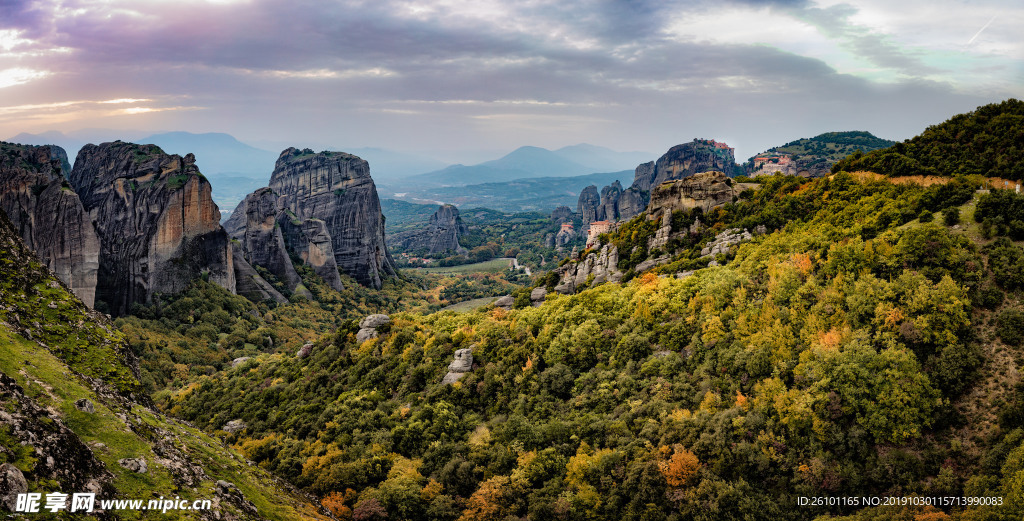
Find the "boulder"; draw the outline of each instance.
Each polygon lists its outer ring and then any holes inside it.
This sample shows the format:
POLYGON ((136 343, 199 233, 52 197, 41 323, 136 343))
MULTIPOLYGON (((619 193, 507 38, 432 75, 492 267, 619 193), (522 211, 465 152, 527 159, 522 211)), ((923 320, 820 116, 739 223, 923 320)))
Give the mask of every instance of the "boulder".
POLYGON ((310 354, 314 347, 314 343, 305 343, 296 353, 296 357, 300 359, 307 357, 310 354))
POLYGON ((77 409, 83 412, 90 413, 90 414, 95 413, 95 406, 89 399, 83 399, 76 400, 74 404, 77 409))
POLYGON ((531 302, 534 307, 539 307, 543 303, 547 293, 547 289, 543 287, 539 287, 532 290, 530 296, 531 302))
POLYGON ((240 357, 232 360, 231 366, 232 368, 237 367, 252 359, 251 357, 240 357))
POLYGON ((514 304, 514 298, 508 294, 497 299, 494 303, 496 307, 505 309, 507 310, 511 310, 514 304))
POLYGON ((0 465, 0 503, 10 511, 15 511, 17 498, 19 494, 23 494, 28 492, 28 483, 21 470, 9 463, 4 463, 0 465))
POLYGON ((442 384, 452 384, 459 380, 465 374, 472 370, 473 360, 472 351, 469 347, 455 351, 454 359, 450 364, 448 368, 448 372, 442 380, 442 384))
POLYGON ((141 473, 147 473, 148 469, 146 461, 141 458, 126 458, 118 460, 118 464, 122 467, 132 472, 141 473))
POLYGON ((379 328, 379 327, 390 323, 391 321, 388 315, 380 314, 373 314, 365 317, 360 321, 359 326, 362 329, 368 328, 375 329, 379 328))
POLYGON ((247 424, 243 420, 239 419, 235 419, 226 423, 222 428, 225 432, 234 434, 242 431, 247 428, 247 424))

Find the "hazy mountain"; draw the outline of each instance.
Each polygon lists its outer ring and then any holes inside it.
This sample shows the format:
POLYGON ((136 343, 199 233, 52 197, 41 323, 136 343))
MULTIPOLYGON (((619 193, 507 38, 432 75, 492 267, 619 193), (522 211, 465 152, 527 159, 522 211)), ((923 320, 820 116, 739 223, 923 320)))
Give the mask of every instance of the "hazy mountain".
POLYGON ((24 132, 4 140, 12 143, 41 146, 44 145, 56 145, 64 149, 68 156, 70 162, 73 163, 79 149, 87 142, 70 136, 58 131, 48 131, 39 134, 25 133, 24 132))
MULTIPOLYGON (((606 167, 588 166, 566 158, 561 154, 539 147, 523 146, 500 158, 470 166, 462 165, 452 165, 442 169, 410 177, 406 181, 412 185, 425 186, 462 186, 484 182, 504 182, 520 179, 540 177, 568 177, 592 173, 596 170, 610 170, 606 167)), ((582 155, 570 150, 570 154, 582 155)))
POLYGON ((584 143, 556 149, 554 153, 568 160, 590 167, 596 171, 615 171, 635 168, 639 164, 650 161, 655 158, 656 154, 638 151, 620 152, 604 147, 584 143))
POLYGON ((508 181, 456 186, 414 188, 404 192, 394 193, 382 187, 381 197, 394 198, 421 204, 435 204, 447 203, 462 207, 483 207, 504 211, 541 211, 546 212, 555 207, 564 205, 575 208, 580 191, 588 185, 605 186, 617 180, 628 183, 633 179, 633 170, 624 170, 618 172, 589 174, 580 176, 562 177, 533 177, 516 179, 508 181))
POLYGON ((369 162, 371 175, 375 181, 396 179, 406 177, 424 172, 443 168, 447 163, 437 159, 419 155, 372 147, 359 147, 355 148, 335 147, 331 149, 356 155, 369 162))
POLYGON ((154 144, 161 147, 166 153, 184 155, 192 152, 196 157, 196 164, 204 175, 215 179, 228 173, 235 177, 249 177, 267 180, 274 168, 279 153, 256 148, 241 142, 229 134, 221 133, 207 133, 199 134, 177 131, 150 135, 137 140, 141 144, 154 144))

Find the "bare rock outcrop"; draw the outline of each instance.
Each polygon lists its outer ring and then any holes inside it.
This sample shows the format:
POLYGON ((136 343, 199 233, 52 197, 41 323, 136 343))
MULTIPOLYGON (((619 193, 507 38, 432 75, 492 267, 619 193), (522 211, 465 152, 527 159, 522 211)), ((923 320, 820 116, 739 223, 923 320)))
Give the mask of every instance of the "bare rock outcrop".
POLYGON ((567 206, 560 206, 551 212, 551 219, 553 223, 558 224, 564 223, 572 221, 573 215, 572 210, 567 206))
POLYGON ((460 349, 455 352, 454 359, 449 366, 448 371, 440 383, 450 385, 456 382, 472 369, 473 361, 472 351, 469 347, 464 349, 460 349))
POLYGON ((236 293, 254 302, 259 302, 269 299, 281 304, 286 303, 287 299, 259 274, 244 258, 239 244, 232 251, 236 282, 236 293))
POLYGON ((610 185, 603 188, 600 194, 600 203, 598 207, 596 220, 601 221, 601 220, 616 221, 619 219, 619 210, 618 206, 619 200, 623 192, 620 182, 617 180, 610 185))
POLYGON ((379 289, 384 278, 397 276, 395 264, 385 243, 384 221, 377 192, 366 161, 351 154, 327 151, 316 153, 309 149, 289 148, 282 152, 278 159, 268 187, 282 197, 280 204, 300 221, 315 219, 323 221, 330 236, 334 256, 338 268, 354 278, 361 284, 379 289))
POLYGON ((547 289, 543 287, 539 287, 532 290, 530 296, 531 303, 533 307, 538 307, 542 305, 546 297, 547 293, 547 289))
POLYGON ((645 211, 649 198, 647 194, 637 188, 631 187, 623 191, 617 202, 618 216, 619 221, 627 221, 635 217, 645 211))
POLYGON ((554 287, 555 291, 564 294, 570 294, 587 285, 594 285, 606 282, 621 282, 623 274, 617 267, 619 258, 616 246, 612 244, 605 244, 596 252, 592 252, 578 262, 571 262, 559 267, 556 271, 560 276, 559 283, 554 287))
POLYGON ((735 165, 735 159, 733 149, 713 140, 695 139, 693 141, 675 146, 670 149, 656 161, 652 168, 649 163, 642 165, 636 169, 634 182, 632 186, 644 191, 649 191, 666 181, 688 177, 696 173, 714 170, 728 172, 733 172, 735 165))
POLYGON ((722 172, 718 171, 709 171, 694 174, 685 178, 667 181, 655 187, 651 193, 651 201, 648 208, 648 218, 660 218, 661 213, 670 213, 677 210, 689 211, 695 208, 700 208, 705 212, 732 201, 738 193, 731 179, 722 172))
POLYGON ((436 255, 448 252, 463 252, 467 251, 459 243, 459 239, 469 231, 460 218, 458 209, 454 206, 446 204, 439 207, 431 217, 425 229, 406 232, 396 235, 388 241, 390 245, 407 252, 424 252, 428 255, 436 255))
POLYGON ((211 185, 195 166, 195 158, 191 153, 184 157, 166 154, 156 145, 140 145, 118 141, 99 145, 86 145, 80 150, 70 177, 70 181, 95 225, 101 243, 96 299, 105 302, 113 314, 125 314, 133 303, 150 302, 155 293, 177 293, 184 289, 190 281, 202 275, 232 292, 236 291, 230 240, 219 223, 220 213, 211 196, 211 185))
POLYGON ((577 207, 577 212, 582 218, 584 228, 591 222, 599 220, 597 217, 598 208, 600 204, 600 197, 596 185, 589 185, 583 189, 579 197, 577 207))
POLYGON ((380 327, 390 324, 391 320, 387 315, 381 314, 373 314, 361 319, 359 326, 360 328, 356 335, 357 341, 361 343, 366 340, 378 337, 380 327))
POLYGON ((94 305, 99 266, 100 242, 91 220, 79 197, 71 188, 66 177, 68 170, 66 153, 60 147, 15 145, 0 142, 0 210, 5 212, 24 242, 55 275, 90 308, 94 305))

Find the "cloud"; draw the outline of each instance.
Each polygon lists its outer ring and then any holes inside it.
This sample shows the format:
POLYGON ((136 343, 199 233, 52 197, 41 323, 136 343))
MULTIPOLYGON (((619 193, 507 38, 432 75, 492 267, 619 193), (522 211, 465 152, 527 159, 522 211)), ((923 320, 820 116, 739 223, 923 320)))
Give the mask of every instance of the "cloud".
POLYGON ((627 142, 630 148, 641 148, 641 141, 686 139, 743 125, 745 140, 769 143, 793 138, 777 134, 799 126, 819 128, 826 115, 840 125, 856 122, 895 134, 898 125, 888 120, 900 102, 913 109, 910 126, 1007 93, 1012 87, 1015 44, 999 20, 983 32, 967 54, 961 47, 991 15, 974 25, 955 47, 942 47, 922 16, 950 24, 956 14, 899 10, 890 18, 879 14, 879 1, 750 1, 530 0, 526 1, 394 0, 325 2, 253 0, 244 2, 88 0, 0 1, 0 71, 12 71, 0 107, 46 106, 68 100, 135 100, 140 103, 114 110, 97 102, 42 110, 75 113, 74 122, 96 117, 95 125, 129 116, 167 128, 184 124, 272 139, 271 132, 293 131, 392 146, 388 140, 436 145, 454 141, 480 147, 524 135, 553 140, 627 142), (759 121, 790 122, 774 132, 759 121), (567 130, 596 133, 569 138, 567 130), (503 132, 502 122, 521 133, 503 132), (928 100, 932 107, 919 107, 916 100, 928 100), (976 97, 982 86, 992 91, 976 97))

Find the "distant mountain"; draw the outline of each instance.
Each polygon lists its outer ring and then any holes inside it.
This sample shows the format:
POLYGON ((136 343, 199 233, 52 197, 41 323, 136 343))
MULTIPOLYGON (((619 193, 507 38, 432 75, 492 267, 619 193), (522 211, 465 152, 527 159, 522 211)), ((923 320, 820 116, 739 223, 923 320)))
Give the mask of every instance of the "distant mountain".
POLYGON ((635 151, 629 152, 620 152, 604 147, 587 144, 579 144, 560 148, 553 152, 568 160, 590 167, 595 171, 615 171, 635 168, 639 164, 652 160, 657 155, 652 153, 635 151))
POLYGON ((568 177, 533 177, 517 179, 509 181, 457 186, 419 188, 397 193, 381 190, 381 198, 391 197, 421 204, 427 203, 435 205, 443 203, 453 204, 459 207, 483 207, 503 211, 541 211, 545 213, 558 206, 576 207, 578 197, 583 188, 589 185, 604 186, 612 183, 616 180, 630 182, 635 174, 631 169, 617 172, 592 174, 568 177))
POLYGON ((436 159, 419 155, 372 147, 359 147, 355 148, 343 147, 335 147, 330 149, 345 152, 361 157, 369 163, 371 175, 375 181, 388 180, 406 177, 424 172, 444 168, 446 163, 436 159))
MULTIPOLYGON (((405 180, 413 185, 424 186, 464 186, 472 184, 509 181, 529 178, 546 177, 569 177, 592 173, 596 170, 610 170, 610 168, 584 165, 569 159, 564 155, 539 147, 523 146, 506 155, 501 158, 470 166, 454 165, 435 171, 410 177, 405 180)), ((579 150, 569 150, 568 155, 582 155, 579 150)))
POLYGON ((71 163, 73 163, 78 150, 87 143, 58 131, 48 131, 39 134, 21 133, 5 140, 12 143, 40 146, 47 145, 56 145, 64 149, 68 156, 71 163))
POLYGON ((161 147, 166 153, 184 155, 192 152, 196 157, 196 164, 203 174, 214 179, 229 174, 234 177, 247 177, 268 180, 274 168, 279 153, 256 148, 241 142, 229 134, 221 133, 206 133, 200 134, 179 131, 150 135, 136 141, 141 144, 154 144, 161 147))

